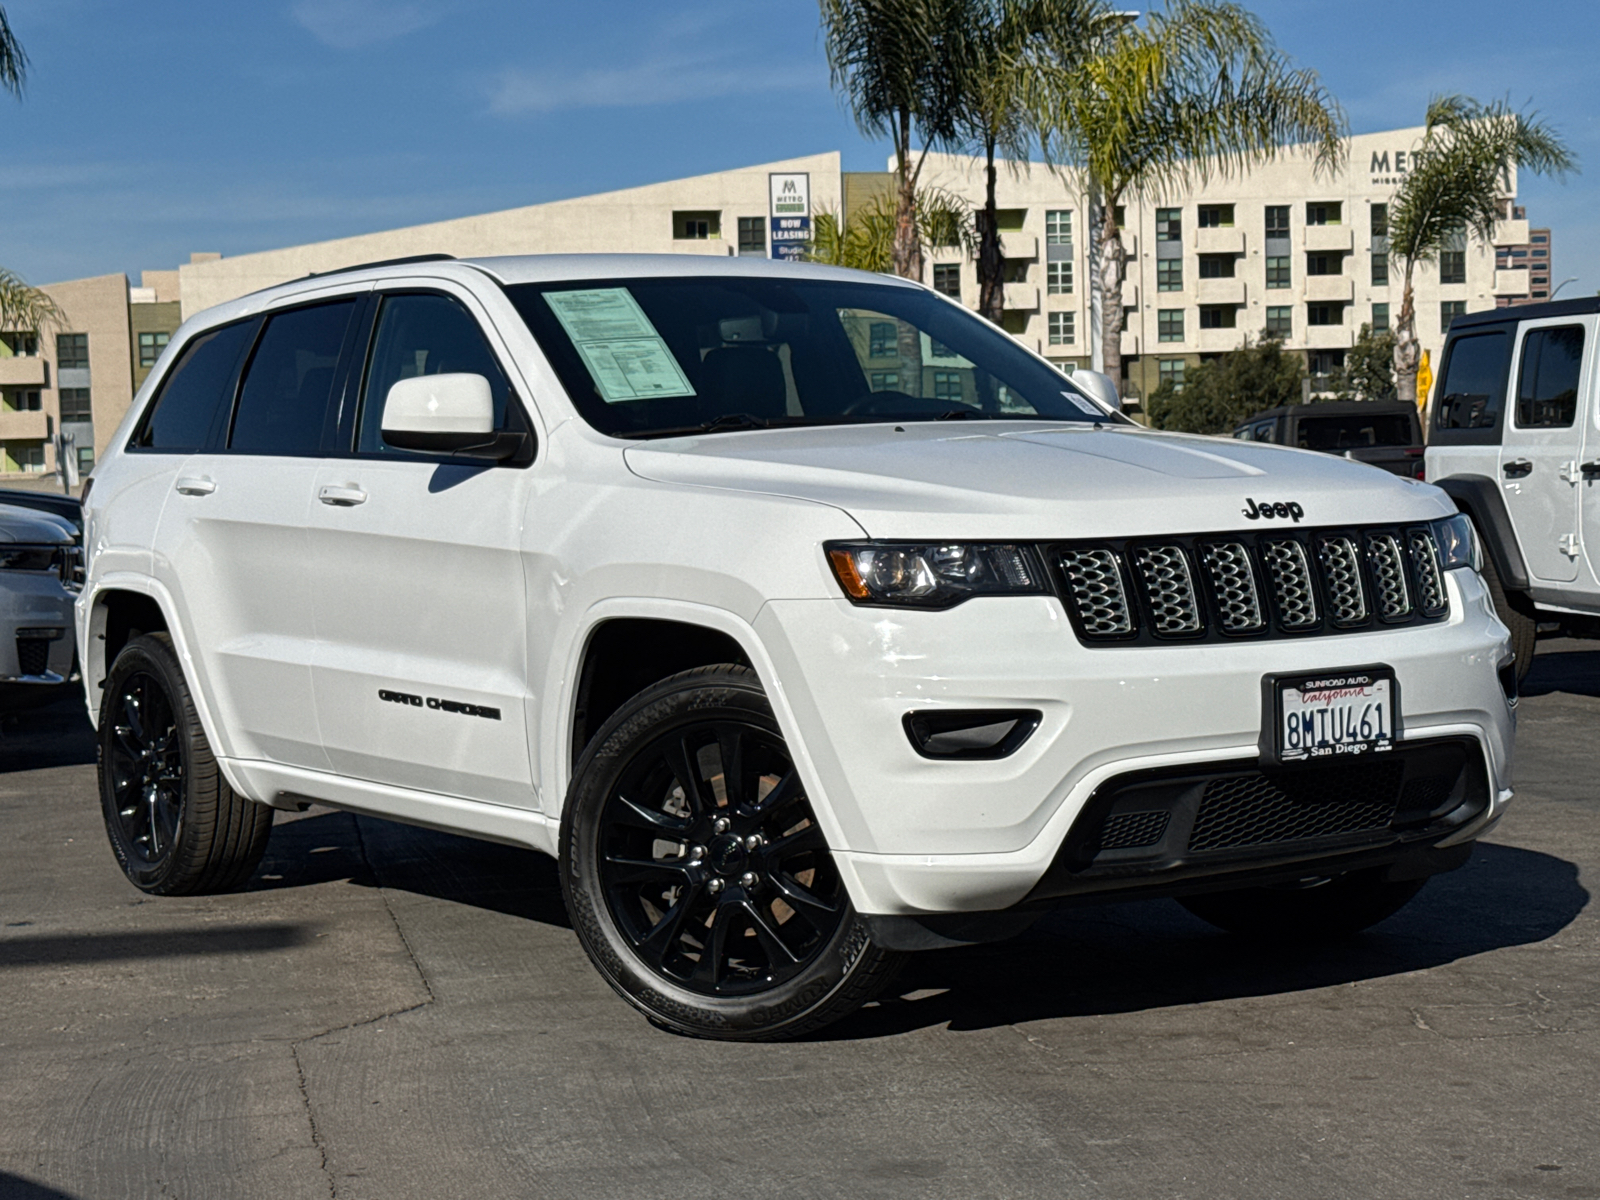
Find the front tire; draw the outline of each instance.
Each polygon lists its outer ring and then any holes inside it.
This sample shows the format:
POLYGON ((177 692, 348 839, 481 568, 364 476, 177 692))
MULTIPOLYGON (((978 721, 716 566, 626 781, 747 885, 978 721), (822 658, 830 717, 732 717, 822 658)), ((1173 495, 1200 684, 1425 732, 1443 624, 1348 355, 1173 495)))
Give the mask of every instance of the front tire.
POLYGON ((759 682, 749 667, 728 665, 687 670, 641 692, 607 721, 578 763, 563 819, 560 862, 563 889, 572 923, 591 961, 618 994, 660 1026, 688 1035, 729 1040, 774 1040, 799 1036, 855 1011, 887 984, 901 957, 876 945, 851 904, 759 682))
POLYGON ((265 851, 274 811, 237 795, 222 777, 205 735, 168 634, 155 633, 132 638, 118 653, 105 682, 99 717, 99 781, 103 814, 113 853, 130 882, 145 892, 160 895, 190 895, 232 891, 251 876, 265 851))
POLYGON ((1227 932, 1255 938, 1309 940, 1333 938, 1357 933, 1395 914, 1419 892, 1426 880, 1385 881, 1381 870, 1353 872, 1310 887, 1260 887, 1179 897, 1179 903, 1194 915, 1227 932))

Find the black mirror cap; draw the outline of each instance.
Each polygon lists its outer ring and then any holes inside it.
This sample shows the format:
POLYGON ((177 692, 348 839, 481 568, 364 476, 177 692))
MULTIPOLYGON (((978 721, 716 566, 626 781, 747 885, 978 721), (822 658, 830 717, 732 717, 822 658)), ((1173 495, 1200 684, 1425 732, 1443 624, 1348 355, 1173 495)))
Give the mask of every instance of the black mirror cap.
POLYGON ((1001 759, 1009 756, 1024 744, 1041 723, 1042 713, 1037 710, 998 709, 920 710, 906 713, 902 720, 908 738, 919 755, 928 759, 976 761, 1001 759))
POLYGON ((526 432, 498 432, 486 435, 481 433, 448 433, 428 431, 385 430, 381 434, 385 443, 395 448, 430 454, 443 454, 458 457, 476 458, 499 462, 514 458, 523 452, 531 438, 526 432))

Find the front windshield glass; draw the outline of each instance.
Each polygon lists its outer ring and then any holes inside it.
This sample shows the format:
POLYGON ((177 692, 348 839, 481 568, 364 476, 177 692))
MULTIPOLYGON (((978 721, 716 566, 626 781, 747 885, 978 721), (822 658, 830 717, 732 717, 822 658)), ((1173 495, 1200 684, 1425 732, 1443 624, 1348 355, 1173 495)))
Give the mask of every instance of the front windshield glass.
POLYGON ((599 431, 617 436, 650 437, 714 428, 971 418, 1070 421, 1119 421, 1070 385, 1064 375, 1022 351, 1010 337, 974 315, 921 289, 853 281, 700 276, 523 284, 506 289, 585 419, 599 431))

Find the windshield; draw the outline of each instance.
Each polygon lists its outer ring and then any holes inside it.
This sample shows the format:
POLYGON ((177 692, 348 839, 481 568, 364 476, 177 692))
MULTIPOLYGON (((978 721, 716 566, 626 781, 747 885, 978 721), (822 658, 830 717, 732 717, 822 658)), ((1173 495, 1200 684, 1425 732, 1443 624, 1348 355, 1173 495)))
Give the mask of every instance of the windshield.
POLYGON ((991 324, 925 290, 893 285, 825 280, 701 276, 523 284, 506 289, 586 421, 607 435, 645 437, 715 428, 969 418, 1080 421, 1120 421, 1072 387, 1063 374, 1029 355, 991 324))
POLYGON ((1414 440, 1410 417, 1400 414, 1302 417, 1298 424, 1299 446, 1313 450, 1336 451, 1382 446, 1411 446, 1414 440))

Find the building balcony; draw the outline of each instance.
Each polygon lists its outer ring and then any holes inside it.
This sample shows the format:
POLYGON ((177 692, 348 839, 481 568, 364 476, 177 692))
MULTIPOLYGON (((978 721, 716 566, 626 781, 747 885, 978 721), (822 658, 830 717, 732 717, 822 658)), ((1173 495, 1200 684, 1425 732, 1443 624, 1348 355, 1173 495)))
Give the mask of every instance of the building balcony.
POLYGON ((16 411, 0 406, 0 441, 21 440, 43 440, 49 436, 49 422, 47 414, 41 411, 16 411))
POLYGON ((735 247, 729 242, 720 238, 707 238, 705 239, 674 239, 671 243, 672 252, 690 254, 720 256, 726 257, 735 253, 735 247))
POLYGON ((11 387, 44 387, 46 382, 46 370, 45 359, 38 356, 17 356, 0 358, 0 386, 11 387))
POLYGON ((1495 222, 1494 244, 1498 246, 1527 245, 1530 239, 1530 225, 1526 219, 1495 222))
POLYGON ((1006 232, 1001 234, 1001 250, 1003 258, 1014 259, 1034 260, 1038 258, 1038 239, 1035 235, 1017 232, 1006 232))
POLYGON ((1246 304, 1246 287, 1244 278, 1202 278, 1198 280, 1198 303, 1203 304, 1218 304, 1241 305, 1246 304))
POLYGON ((1199 330, 1199 348, 1202 353, 1229 352, 1239 349, 1243 343, 1245 331, 1239 328, 1210 328, 1199 330))
POLYGON ((1306 276, 1304 288, 1305 299, 1309 302, 1351 302, 1354 298, 1354 279, 1345 275, 1306 276))
POLYGON ((1194 248, 1197 253, 1220 253, 1243 254, 1245 250, 1245 233, 1243 229, 1235 227, 1208 227, 1195 230, 1194 248))
POLYGON ((1527 296, 1530 291, 1530 272, 1525 269, 1504 269, 1495 271, 1493 291, 1496 296, 1527 296))
POLYGON ((1326 251, 1335 251, 1350 252, 1354 247, 1354 230, 1348 226, 1329 226, 1307 226, 1305 232, 1305 243, 1304 248, 1307 252, 1326 251))
POLYGON ((1003 287, 1003 305, 1006 310, 1031 311, 1039 310, 1039 289, 1037 285, 1025 283, 1005 283, 1003 287))
POLYGON ((1122 285, 1121 292, 1122 305, 1126 308, 1138 308, 1140 301, 1140 289, 1138 283, 1131 279, 1125 279, 1122 285))
POLYGON ((1355 329, 1347 325, 1325 325, 1321 326, 1306 326, 1303 337, 1296 339, 1307 349, 1339 349, 1348 348, 1354 344, 1355 329))
POLYGON ((1121 336, 1121 354, 1125 357, 1141 355, 1141 338, 1136 332, 1126 331, 1121 336))

